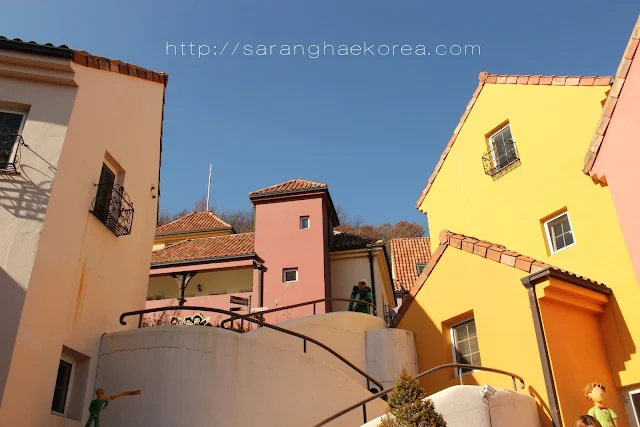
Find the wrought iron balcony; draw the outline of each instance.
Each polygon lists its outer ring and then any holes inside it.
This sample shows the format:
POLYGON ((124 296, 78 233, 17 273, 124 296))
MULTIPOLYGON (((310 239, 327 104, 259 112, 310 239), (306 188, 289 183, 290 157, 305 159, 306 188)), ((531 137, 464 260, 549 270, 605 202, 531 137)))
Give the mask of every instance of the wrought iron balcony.
POLYGON ((21 154, 21 147, 25 144, 21 135, 13 133, 0 133, 0 173, 17 173, 20 162, 21 154))
POLYGON ((512 139, 502 142, 493 144, 492 149, 483 155, 482 159, 484 167, 484 170, 487 175, 495 177, 499 173, 506 170, 511 166, 515 166, 520 160, 515 143, 512 139))
POLYGON ((120 185, 116 184, 96 184, 97 190, 96 196, 93 201, 92 208, 90 212, 104 224, 117 236, 129 235, 131 232, 134 213, 134 209, 128 195, 120 185))

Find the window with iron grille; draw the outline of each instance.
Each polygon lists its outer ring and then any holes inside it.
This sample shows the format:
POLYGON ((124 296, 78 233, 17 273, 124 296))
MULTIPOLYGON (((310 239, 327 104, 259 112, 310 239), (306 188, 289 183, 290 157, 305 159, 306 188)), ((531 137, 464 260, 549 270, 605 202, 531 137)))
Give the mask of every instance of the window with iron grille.
POLYGON ((120 184, 116 183, 118 176, 107 164, 103 163, 95 197, 91 211, 96 218, 110 229, 117 236, 127 235, 131 233, 134 210, 128 195, 120 184))
MULTIPOLYGON (((475 321, 476 320, 472 319, 451 327, 451 337, 452 349, 454 357, 454 363, 466 364, 478 366, 482 366, 475 321)), ((465 373, 471 372, 471 370, 467 369, 462 371, 465 373)))
POLYGON ((508 124, 489 136, 488 140, 489 144, 489 151, 483 157, 483 162, 486 174, 493 176, 504 170, 520 160, 518 154, 514 140, 511 131, 510 125, 508 124))
POLYGON ((550 219, 545 222, 545 226, 550 254, 552 254, 571 246, 575 244, 575 240, 568 212, 564 212, 550 219))
POLYGON ((22 142, 21 130, 25 115, 23 114, 5 111, 0 111, 0 172, 16 172, 19 158, 18 151, 22 142))

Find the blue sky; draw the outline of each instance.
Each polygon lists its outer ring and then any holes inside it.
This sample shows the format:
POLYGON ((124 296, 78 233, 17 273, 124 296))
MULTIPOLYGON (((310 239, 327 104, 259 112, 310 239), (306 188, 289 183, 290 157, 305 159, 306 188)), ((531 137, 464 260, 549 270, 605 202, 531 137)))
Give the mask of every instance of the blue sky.
POLYGON ((523 74, 613 75, 640 10, 639 1, 555 1, 519 2, 495 0, 477 1, 364 1, 326 0, 322 2, 282 1, 130 1, 112 0, 108 2, 25 0, 3 4, 0 19, 0 35, 65 45, 170 74, 165 111, 161 206, 174 212, 187 208, 206 193, 209 162, 213 164, 212 204, 223 209, 249 209, 249 191, 297 177, 328 183, 335 203, 373 224, 405 219, 426 224, 425 217, 414 208, 416 201, 475 88, 479 72, 523 74), (431 55, 386 55, 348 56, 257 56, 257 45, 321 45, 325 42, 334 45, 425 45, 431 55), (210 56, 166 55, 166 43, 209 44, 210 56), (435 55, 434 48, 438 45, 481 45, 481 55, 435 55), (241 54, 244 45, 251 45, 254 55, 241 54), (228 43, 226 55, 212 55, 228 43), (228 53, 239 42, 241 47, 232 57, 228 53))

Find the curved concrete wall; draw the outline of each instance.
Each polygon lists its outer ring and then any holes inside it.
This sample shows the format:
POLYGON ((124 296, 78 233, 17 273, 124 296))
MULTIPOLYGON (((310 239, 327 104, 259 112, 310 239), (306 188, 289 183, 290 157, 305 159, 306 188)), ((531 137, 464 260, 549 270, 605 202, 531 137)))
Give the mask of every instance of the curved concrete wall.
MULTIPOLYGON (((370 395, 364 388, 340 371, 314 359, 313 354, 302 353, 301 343, 297 349, 282 348, 275 344, 251 338, 249 334, 241 334, 217 328, 186 326, 166 326, 132 330, 105 335, 101 346, 96 387, 104 388, 107 394, 114 394, 125 390, 142 389, 142 395, 117 399, 101 415, 101 427, 142 426, 169 427, 184 426, 220 426, 229 427, 254 425, 279 427, 285 425, 309 426, 370 395)), ((362 424, 362 412, 353 412, 330 426, 352 426, 362 424)), ((367 411, 371 417, 383 414, 385 403, 380 400, 367 405, 367 411)))
POLYGON ((400 329, 382 329, 366 332, 366 348, 367 368, 366 372, 382 383, 383 387, 386 389, 394 386, 404 365, 413 376, 418 374, 417 356, 413 332, 400 329))
MULTIPOLYGON (((369 332, 388 328, 382 319, 371 315, 353 312, 334 312, 301 318, 279 323, 277 326, 306 335, 319 341, 333 349, 359 368, 380 381, 378 377, 367 371, 367 353, 366 336, 369 332)), ((303 343, 301 339, 283 334, 267 328, 261 328, 245 334, 249 338, 280 347, 297 351, 303 351, 303 343)), ((307 343, 307 354, 320 361, 339 370, 366 388, 366 379, 331 354, 311 343, 307 343)))
MULTIPOLYGON (((540 427, 536 402, 532 397, 526 394, 502 389, 498 389, 496 394, 485 402, 481 394, 481 386, 453 386, 430 396, 434 403, 436 411, 442 415, 446 422, 448 427, 511 427, 515 426, 522 427, 540 427)), ((362 427, 374 427, 380 425, 380 417, 367 423, 362 427)))

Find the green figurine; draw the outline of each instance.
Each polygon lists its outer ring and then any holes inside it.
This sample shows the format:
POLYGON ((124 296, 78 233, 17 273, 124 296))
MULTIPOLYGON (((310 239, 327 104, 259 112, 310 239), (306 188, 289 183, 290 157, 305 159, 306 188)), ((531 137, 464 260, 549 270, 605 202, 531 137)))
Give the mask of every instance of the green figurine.
POLYGON ((120 393, 116 395, 110 396, 104 396, 104 389, 96 389, 96 399, 92 400, 89 406, 90 415, 85 427, 91 427, 93 424, 95 427, 99 427, 99 416, 101 411, 108 406, 109 401, 113 400, 120 397, 130 395, 137 395, 141 394, 141 390, 129 391, 120 393))
POLYGON ((617 419, 617 415, 614 410, 604 405, 605 388, 601 383, 593 382, 588 384, 583 391, 584 394, 587 399, 594 403, 594 406, 588 411, 588 415, 595 417, 602 427, 618 427, 617 419))

